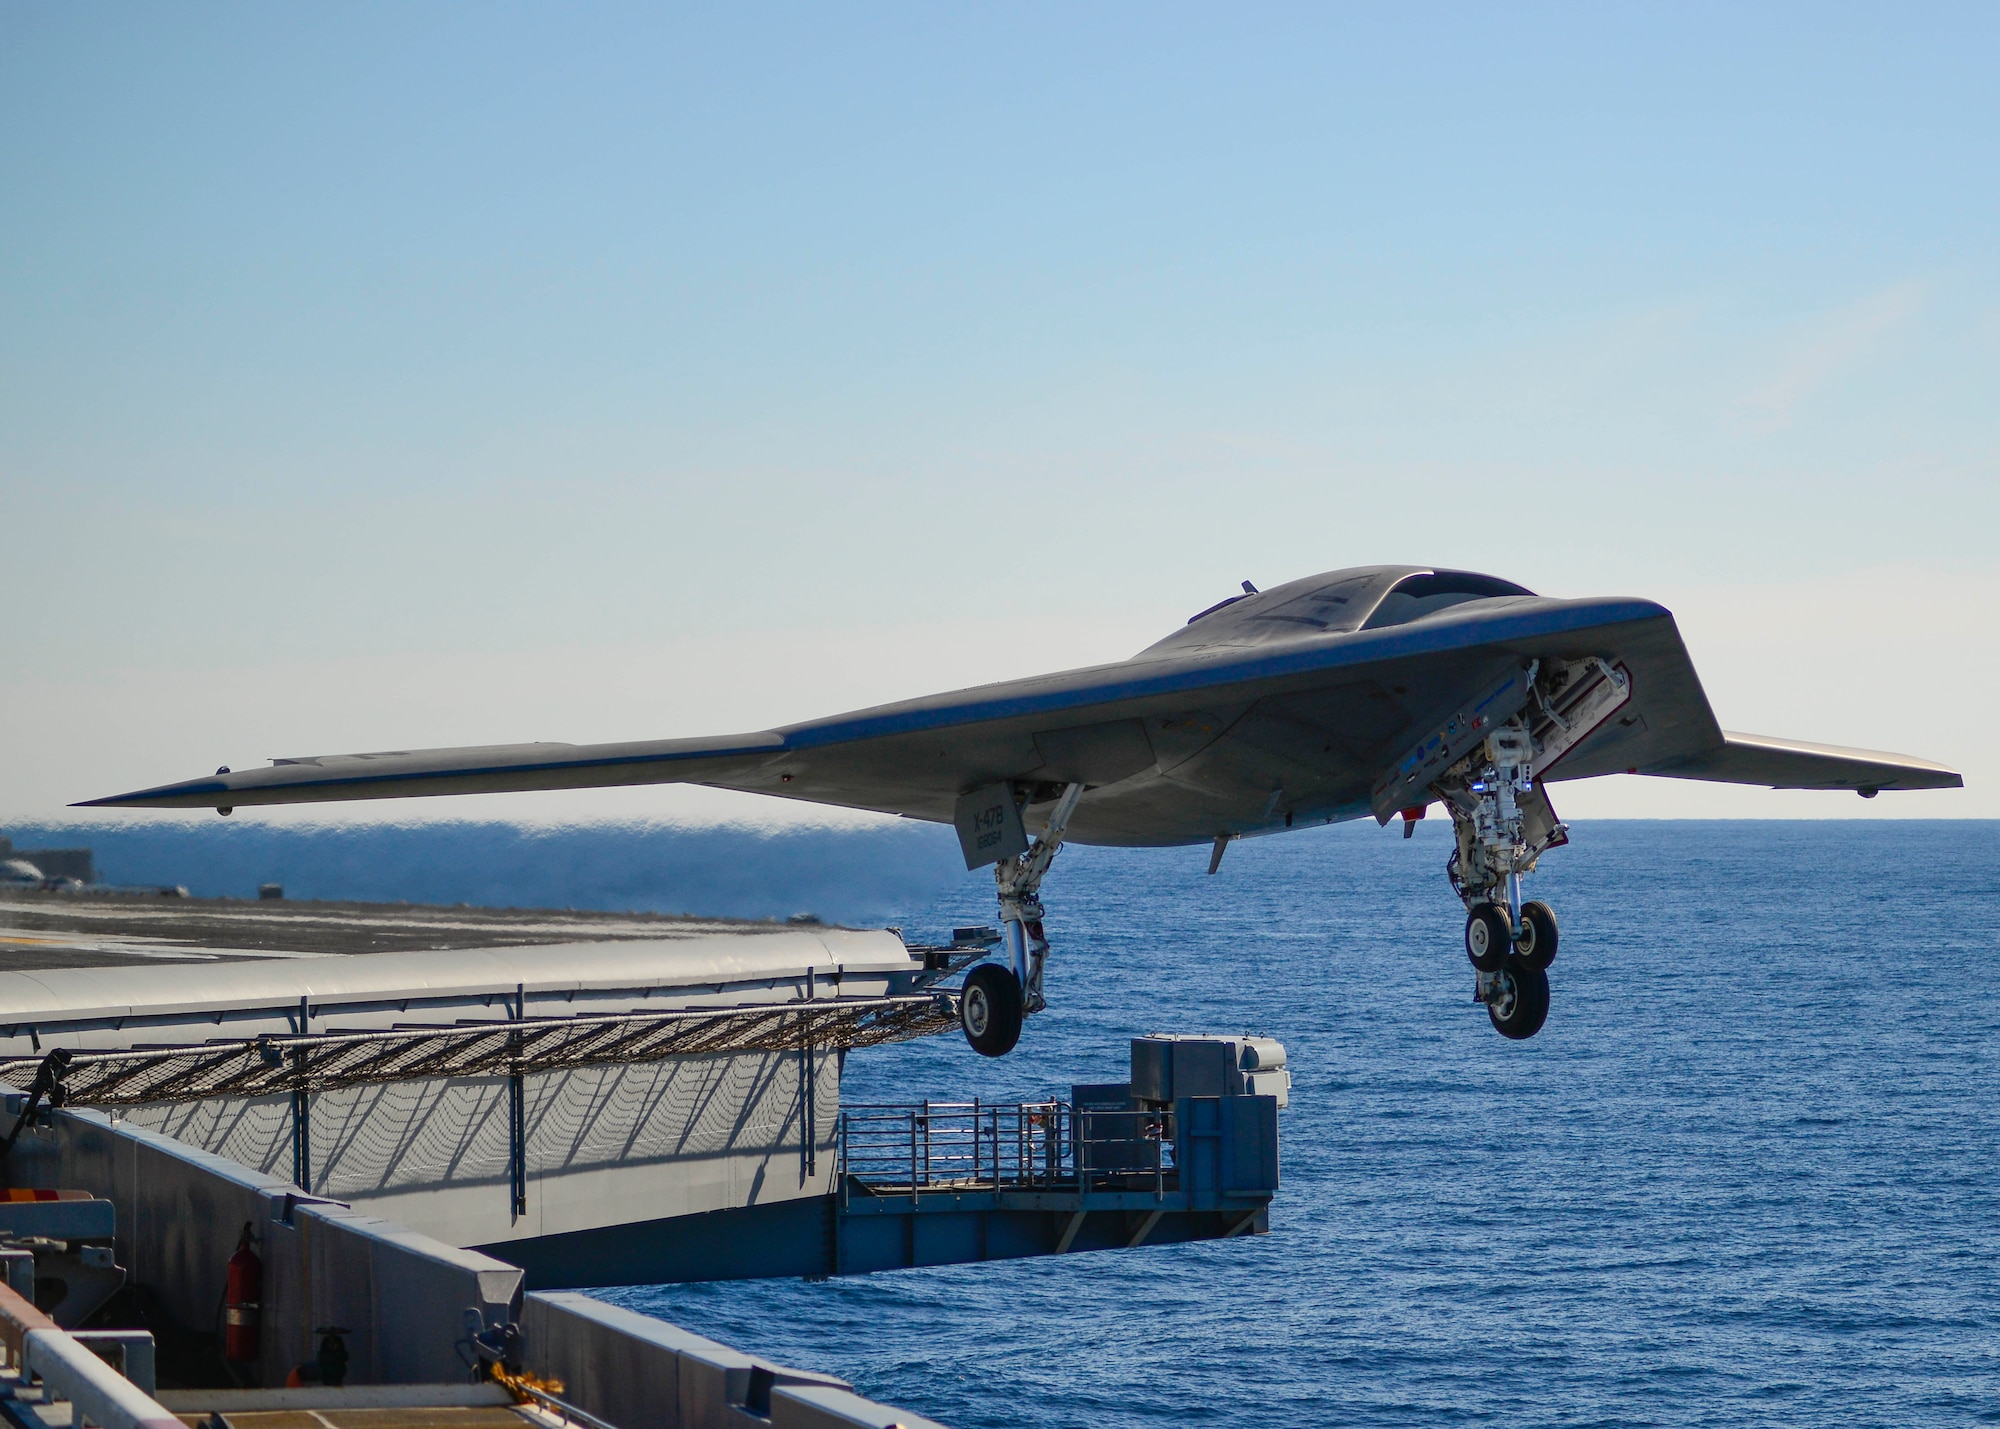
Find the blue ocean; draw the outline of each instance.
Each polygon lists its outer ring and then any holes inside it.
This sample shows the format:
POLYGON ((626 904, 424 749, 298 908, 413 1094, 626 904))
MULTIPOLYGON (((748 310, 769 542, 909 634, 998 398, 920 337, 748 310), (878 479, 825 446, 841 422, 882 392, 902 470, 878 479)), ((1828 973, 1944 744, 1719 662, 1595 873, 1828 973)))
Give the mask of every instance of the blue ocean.
MULTIPOLYGON (((1046 1097, 1077 1081, 1123 1080, 1131 1035, 1156 1030, 1267 1033, 1286 1042, 1296 1085, 1281 1124, 1284 1180, 1264 1238, 852 1278, 630 1289, 602 1293, 778 1360, 841 1374, 867 1394, 956 1425, 1919 1425, 2000 1421, 2000 823, 1583 823, 1531 883, 1562 921, 1552 1012, 1540 1037, 1512 1044, 1490 1030, 1460 946, 1462 917, 1442 878, 1448 830, 1433 821, 1409 841, 1366 825, 1235 844, 1217 877, 1205 877, 1207 850, 1064 850, 1048 882, 1052 1006, 1005 1061, 982 1061, 954 1037, 851 1055, 844 1094, 850 1101, 1046 1097)), ((786 835, 630 829, 529 835, 496 827, 306 832, 179 832, 146 849, 93 829, 107 876, 237 893, 282 873, 296 893, 868 918, 926 935, 991 918, 990 882, 964 874, 948 838, 923 829, 786 835), (482 882, 512 857, 520 880, 496 891, 482 882), (684 869, 714 854, 713 891, 684 869)))

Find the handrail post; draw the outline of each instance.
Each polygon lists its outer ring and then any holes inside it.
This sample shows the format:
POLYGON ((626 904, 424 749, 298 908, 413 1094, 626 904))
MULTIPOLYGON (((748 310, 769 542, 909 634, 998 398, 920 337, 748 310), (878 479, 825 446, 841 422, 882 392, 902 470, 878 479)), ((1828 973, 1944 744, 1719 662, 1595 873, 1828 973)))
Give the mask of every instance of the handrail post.
MULTIPOLYGON (((308 1054, 301 1044, 292 1053, 294 1080, 291 1096, 293 1129, 293 1160, 294 1182, 304 1192, 311 1194, 310 1104, 308 1090, 308 1054)), ((298 1029, 301 1039, 309 1034, 310 996, 302 996, 299 1003, 298 1029)))
MULTIPOLYGON (((521 1033, 517 1028, 508 1035, 509 1067, 508 1090, 509 1126, 510 1222, 517 1222, 527 1211, 527 1140, 524 1080, 520 1059, 523 1048, 521 1033)), ((511 1020, 518 1022, 525 1020, 525 985, 517 983, 516 994, 510 1013, 511 1020)))

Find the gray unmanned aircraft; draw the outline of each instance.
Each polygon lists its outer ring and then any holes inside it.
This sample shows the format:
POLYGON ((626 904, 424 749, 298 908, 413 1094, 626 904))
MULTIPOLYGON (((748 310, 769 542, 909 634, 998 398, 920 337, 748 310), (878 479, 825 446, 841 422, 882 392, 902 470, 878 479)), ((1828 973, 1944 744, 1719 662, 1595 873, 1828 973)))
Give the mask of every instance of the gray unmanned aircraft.
POLYGON ((1465 942, 1492 1025, 1509 1038, 1532 1037, 1546 1019, 1558 924, 1546 903, 1521 900, 1521 878, 1568 835, 1549 801, 1549 784, 1615 773, 1858 793, 1962 786, 1959 774, 1918 758, 1725 732, 1717 723, 1669 610, 1639 598, 1550 599, 1490 575, 1386 565, 1320 574, 1260 592, 1250 584, 1127 661, 963 690, 748 735, 597 745, 542 743, 298 758, 91 801, 85 806, 234 808, 248 805, 685 782, 954 823, 968 868, 995 867, 1005 961, 974 966, 960 991, 961 1024, 976 1051, 998 1057, 1016 1045, 1025 1013, 1041 1010, 1048 949, 1039 886, 1062 842, 1146 847, 1212 843, 1211 874, 1232 839, 1360 818, 1403 819, 1406 838, 1431 803, 1441 804, 1457 832, 1446 875, 1467 910, 1465 942))

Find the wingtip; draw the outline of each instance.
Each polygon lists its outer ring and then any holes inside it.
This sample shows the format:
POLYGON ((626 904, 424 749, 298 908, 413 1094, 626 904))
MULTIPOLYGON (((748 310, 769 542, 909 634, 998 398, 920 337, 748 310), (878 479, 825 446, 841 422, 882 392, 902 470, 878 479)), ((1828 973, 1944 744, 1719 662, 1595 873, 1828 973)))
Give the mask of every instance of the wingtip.
POLYGON ((212 779, 201 779, 173 785, 160 786, 77 802, 67 806, 73 808, 200 808, 232 802, 228 797, 233 791, 212 779))

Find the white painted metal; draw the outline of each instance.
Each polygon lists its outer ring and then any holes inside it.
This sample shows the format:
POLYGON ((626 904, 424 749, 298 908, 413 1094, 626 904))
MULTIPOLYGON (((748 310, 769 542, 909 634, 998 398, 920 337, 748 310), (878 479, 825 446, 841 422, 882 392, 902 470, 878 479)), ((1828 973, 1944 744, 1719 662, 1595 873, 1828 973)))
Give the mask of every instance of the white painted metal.
POLYGON ((295 1032, 300 998, 308 998, 313 1016, 337 1015, 344 1026, 369 1027, 455 1015, 503 1018, 518 986, 529 1016, 794 1001, 793 981, 831 980, 847 995, 879 996, 896 990, 923 966, 891 931, 819 928, 760 931, 710 931, 686 937, 278 959, 255 957, 205 964, 0 972, 0 1053, 26 1056, 53 1046, 103 1048, 161 1039, 163 1029, 227 1027, 229 1035, 295 1032))
POLYGON ((1025 1011, 1038 1011, 1044 1007, 1043 978, 1049 947, 1041 929, 1044 911, 1036 893, 1065 837, 1067 826, 1085 790, 1081 781, 1068 784, 1049 815, 1045 828, 1025 854, 996 864, 1002 937, 1010 965, 1023 989, 1025 1011))
POLYGON ((106 1429, 184 1429, 177 1418, 64 1330, 50 1328, 30 1331, 25 1338, 24 1370, 40 1379, 54 1396, 69 1401, 73 1407, 73 1425, 94 1424, 106 1429))

